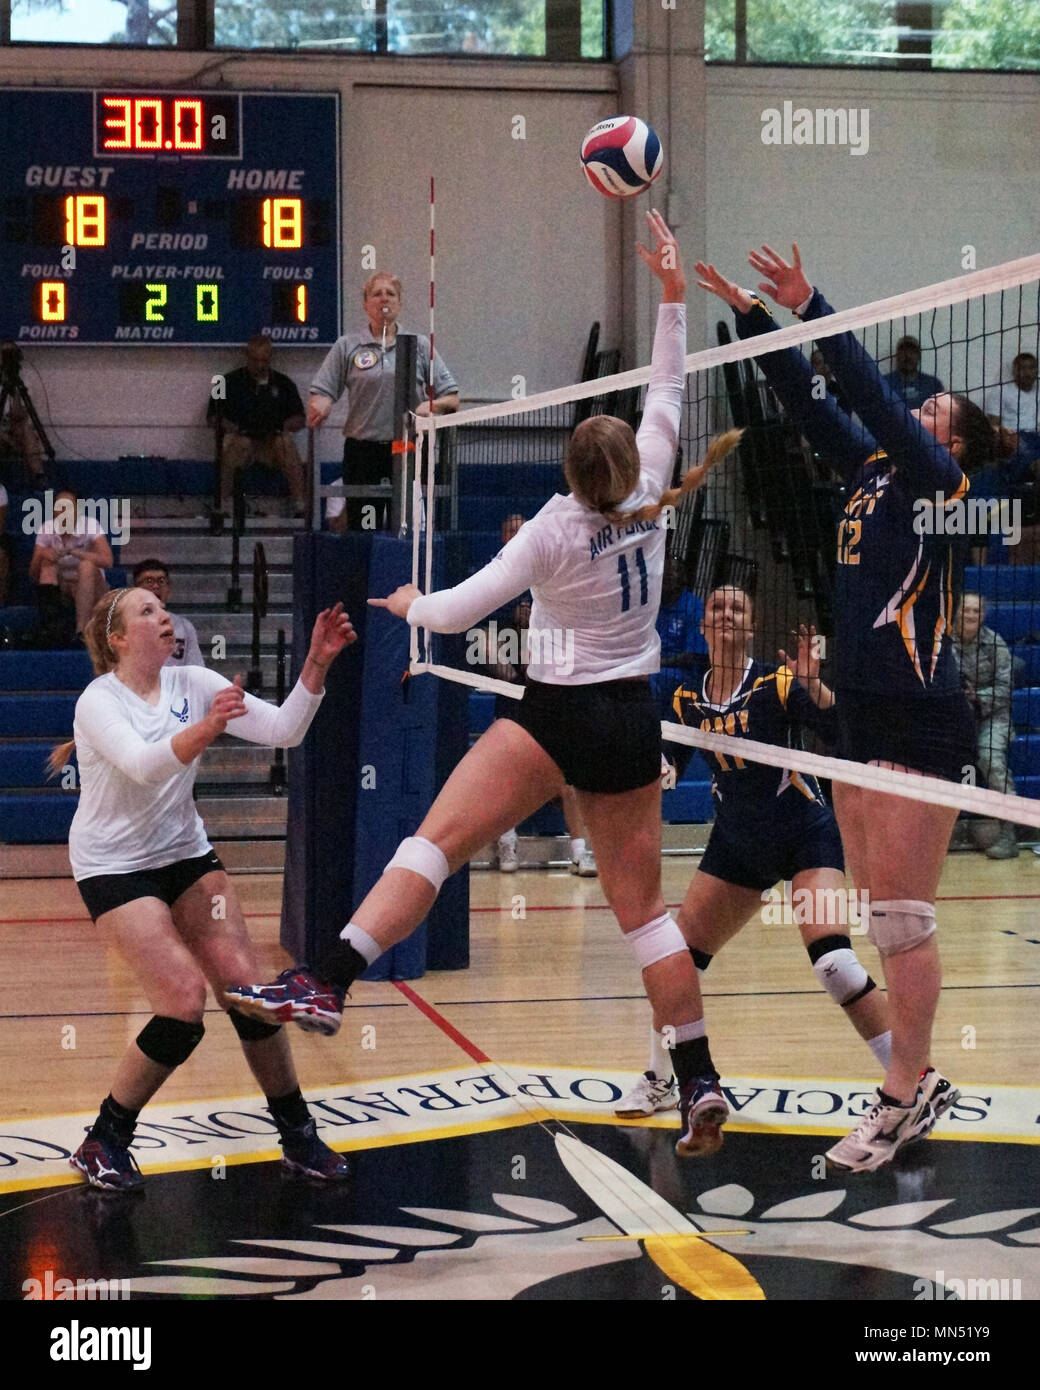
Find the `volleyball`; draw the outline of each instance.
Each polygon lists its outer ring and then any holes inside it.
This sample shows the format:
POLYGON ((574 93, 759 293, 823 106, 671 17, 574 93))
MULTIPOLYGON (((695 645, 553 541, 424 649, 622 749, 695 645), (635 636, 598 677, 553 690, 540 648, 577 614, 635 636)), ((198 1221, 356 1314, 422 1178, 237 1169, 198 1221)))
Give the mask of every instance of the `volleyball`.
POLYGON ((659 138, 650 126, 638 118, 623 115, 609 118, 597 123, 587 134, 582 144, 581 159, 585 174, 592 186, 607 197, 629 197, 643 192, 659 174, 664 158, 659 138))

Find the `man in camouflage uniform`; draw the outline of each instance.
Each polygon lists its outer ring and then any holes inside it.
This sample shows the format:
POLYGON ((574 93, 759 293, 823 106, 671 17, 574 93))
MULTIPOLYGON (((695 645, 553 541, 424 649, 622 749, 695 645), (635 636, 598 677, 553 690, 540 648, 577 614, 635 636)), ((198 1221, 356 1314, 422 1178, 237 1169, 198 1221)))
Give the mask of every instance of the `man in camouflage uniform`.
MULTIPOLYGON (((962 598, 952 633, 954 651, 959 663, 965 693, 976 719, 976 763, 984 785, 990 789, 1017 795, 1015 785, 1007 766, 1008 752, 1011 735, 1012 657, 1007 644, 996 632, 984 625, 985 602, 979 594, 966 592, 962 598)), ((1002 822, 999 836, 986 852, 991 859, 1009 859, 1017 856, 1018 850, 1014 822, 1002 822)))

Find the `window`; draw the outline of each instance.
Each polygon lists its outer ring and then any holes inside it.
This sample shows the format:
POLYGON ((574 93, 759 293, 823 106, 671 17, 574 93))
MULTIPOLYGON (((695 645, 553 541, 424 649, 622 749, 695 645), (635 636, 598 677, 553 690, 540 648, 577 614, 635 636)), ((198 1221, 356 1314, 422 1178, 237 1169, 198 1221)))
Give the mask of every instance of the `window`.
POLYGON ((723 62, 828 65, 866 65, 878 67, 939 69, 1040 70, 1040 5, 1019 0, 727 0, 706 0, 706 49, 708 61, 723 62))
POLYGON ((11 0, 11 40, 16 41, 103 44, 175 45, 177 32, 177 0, 11 0))

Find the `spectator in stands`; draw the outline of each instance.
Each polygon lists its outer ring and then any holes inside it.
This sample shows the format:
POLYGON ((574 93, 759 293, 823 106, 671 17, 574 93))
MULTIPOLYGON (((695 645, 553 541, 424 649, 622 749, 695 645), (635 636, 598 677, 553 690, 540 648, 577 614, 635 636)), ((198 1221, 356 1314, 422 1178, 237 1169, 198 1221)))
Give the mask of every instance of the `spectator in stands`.
POLYGON ((897 342, 895 355, 896 369, 885 375, 884 379, 892 391, 902 399, 910 410, 918 409, 932 396, 943 393, 945 389, 939 378, 920 372, 921 350, 919 341, 911 335, 906 335, 897 342))
POLYGON ((33 489, 44 488, 46 484, 42 445, 21 398, 10 394, 5 412, 0 421, 0 465, 6 480, 12 487, 33 489))
POLYGON ((57 490, 53 503, 53 519, 42 524, 37 535, 29 569, 30 580, 35 584, 41 622, 41 636, 45 643, 60 646, 69 644, 73 637, 80 637, 95 605, 108 589, 103 570, 113 565, 113 554, 107 537, 94 516, 86 515, 73 488, 64 485, 57 490))
POLYGON ((985 410, 992 424, 1000 429, 1003 451, 1009 453, 1019 452, 1026 454, 1030 462, 1040 457, 1040 392, 1037 357, 1031 352, 1021 352, 1014 358, 1011 368, 1012 381, 991 389, 986 395, 985 410))
MULTIPOLYGON (((976 762, 983 784, 991 790, 1017 795, 1007 764, 1011 736, 1012 660, 1008 646, 996 632, 984 625, 986 607, 984 599, 978 593, 964 592, 952 631, 953 649, 959 663, 964 691, 975 715, 976 731, 976 762)), ((1014 822, 1001 822, 1000 835, 985 852, 992 859, 1010 859, 1019 855, 1014 822)))
POLYGON ((814 348, 810 355, 810 360, 814 373, 823 378, 827 395, 847 414, 852 414, 851 408, 826 362, 822 351, 818 348, 814 348))
POLYGON ((303 466, 291 435, 304 426, 304 408, 296 385, 289 377, 271 368, 273 348, 269 337, 255 334, 247 343, 245 365, 229 372, 223 379, 223 395, 211 398, 206 418, 210 425, 221 429, 221 510, 228 511, 230 504, 233 472, 251 463, 282 470, 288 484, 295 516, 304 516, 305 498, 303 466))
POLYGON ((168 565, 158 559, 150 558, 138 562, 133 568, 133 586, 150 590, 162 603, 172 620, 174 635, 173 647, 163 666, 205 666, 194 624, 182 616, 169 613, 169 598, 171 590, 168 565))
MULTIPOLYGON (((574 789, 565 785, 556 801, 560 805, 570 841, 570 871, 580 876, 598 876, 592 847, 588 844, 587 833, 574 789)), ((489 654, 489 673, 499 679, 521 685, 527 681, 523 665, 507 660, 492 660, 492 655, 517 655, 518 636, 529 628, 531 601, 524 597, 512 610, 513 634, 499 634, 500 644, 511 637, 515 650, 489 654)), ((497 844, 497 865, 501 872, 515 872, 519 867, 517 830, 514 826, 499 837, 497 844)), ((525 522, 523 515, 516 513, 508 516, 501 525, 502 545, 507 544, 518 532, 525 522)), ((496 695, 495 718, 515 718, 519 702, 508 696, 496 695)))
MULTIPOLYGON (((401 280, 387 272, 376 272, 363 287, 363 303, 367 324, 336 341, 311 384, 306 423, 312 428, 319 428, 345 391, 348 395, 348 410, 344 427, 343 484, 378 484, 392 480, 392 443, 399 423, 394 420, 397 324, 401 308, 401 280)), ((331 530, 340 531, 374 522, 379 529, 390 524, 387 499, 373 498, 329 499, 325 515, 331 530), (375 509, 367 518, 363 510, 367 505, 375 509)), ((433 414, 450 413, 459 408, 458 386, 438 353, 433 353, 433 414)), ((416 377, 410 405, 416 415, 429 414, 430 344, 427 337, 416 335, 416 377)))
POLYGON ((6 604, 9 590, 11 569, 11 546, 9 537, 5 534, 6 530, 9 500, 6 488, 0 482, 0 608, 6 604))

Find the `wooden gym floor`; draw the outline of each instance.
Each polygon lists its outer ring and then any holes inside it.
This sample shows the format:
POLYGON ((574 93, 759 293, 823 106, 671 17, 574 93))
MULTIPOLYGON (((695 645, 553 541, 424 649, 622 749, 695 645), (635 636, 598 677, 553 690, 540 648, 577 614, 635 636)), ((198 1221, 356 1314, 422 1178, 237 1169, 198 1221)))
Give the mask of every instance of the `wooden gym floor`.
MULTIPOLYGON (((815 981, 795 927, 752 921, 709 968, 704 989, 710 1043, 734 1112, 720 1154, 690 1163, 674 1159, 674 1112, 642 1124, 615 1121, 612 1100, 645 1065, 649 1009, 598 882, 555 871, 471 872, 471 968, 400 985, 357 983, 337 1039, 292 1033, 299 1076, 329 1143, 355 1153, 357 1180, 350 1193, 287 1194, 260 1097, 230 1027, 210 1000, 205 1040, 141 1117, 146 1199, 100 1196, 83 1188, 66 1161, 109 1086, 117 1058, 150 1015, 132 974, 90 925, 72 880, 10 881, 0 885, 0 939, 6 987, 0 1022, 0 1263, 8 1271, 0 1297, 14 1297, 42 1267, 122 1276, 132 1296, 349 1298, 374 1278, 381 1297, 501 1297, 660 1298, 662 1264, 649 1245, 620 1241, 612 1184, 632 1174, 641 1186, 640 1228, 675 1219, 697 1239, 696 1274, 668 1271, 683 1297, 913 1298, 911 1277, 952 1279, 958 1248, 971 1251, 971 1268, 1019 1278, 1023 1298, 1040 1298, 1040 1240, 1035 1229, 984 1237, 1034 1217, 1040 1105, 1040 860, 1027 849, 1009 863, 961 852, 948 857, 937 904, 945 983, 934 1034, 934 1059, 965 1095, 911 1162, 824 1188, 818 1155, 865 1107, 878 1074, 869 1051, 815 981), (582 1178, 560 1145, 577 1144, 599 1174, 582 1178), (940 1208, 957 1219, 937 1226, 945 1241, 912 1226, 940 1208), (499 1259, 487 1233, 501 1229, 524 1235, 499 1259), (461 1245, 483 1257, 479 1280, 460 1274, 461 1245), (371 1240, 397 1244, 375 1276, 371 1240), (365 1235, 365 1247, 330 1243, 329 1229, 365 1235), (248 1260, 237 1249, 249 1243, 279 1249, 248 1260), (403 1236, 402 1220, 441 1223, 403 1236), (460 1250, 414 1252, 424 1242, 460 1250)), ((233 879, 269 977, 287 964, 277 941, 281 880, 274 874, 233 879)), ((664 859, 665 901, 679 903, 698 856, 664 859)), ((875 951, 857 934, 853 940, 870 973, 880 975, 875 951)))

